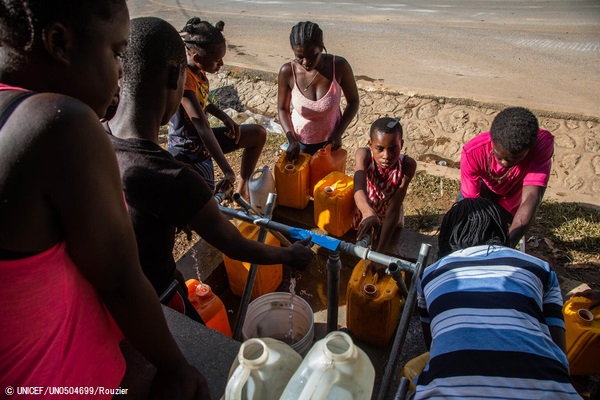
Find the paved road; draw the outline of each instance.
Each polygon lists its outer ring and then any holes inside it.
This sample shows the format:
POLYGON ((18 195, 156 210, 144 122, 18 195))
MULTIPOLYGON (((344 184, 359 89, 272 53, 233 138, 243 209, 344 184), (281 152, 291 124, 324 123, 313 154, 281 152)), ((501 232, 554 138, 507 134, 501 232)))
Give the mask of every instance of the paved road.
POLYGON ((325 34, 325 44, 330 52, 347 57, 360 81, 384 88, 410 93, 469 98, 474 100, 526 106, 543 110, 600 116, 600 2, 596 0, 530 0, 526 1, 448 0, 410 0, 402 2, 359 0, 323 1, 297 0, 128 0, 132 17, 151 15, 163 18, 180 28, 190 16, 199 16, 212 22, 225 21, 225 32, 229 47, 225 60, 226 64, 277 72, 281 65, 292 58, 288 37, 291 27, 300 20, 311 20, 320 24, 325 34))

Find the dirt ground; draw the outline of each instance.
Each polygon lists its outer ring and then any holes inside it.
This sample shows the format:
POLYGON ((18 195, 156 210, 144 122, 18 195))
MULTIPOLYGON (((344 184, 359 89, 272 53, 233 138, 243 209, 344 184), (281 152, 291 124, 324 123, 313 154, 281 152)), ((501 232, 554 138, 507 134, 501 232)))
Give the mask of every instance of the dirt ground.
MULTIPOLYGON (((419 171, 413 180, 405 201, 406 228, 425 234, 435 236, 444 213, 452 206, 459 189, 459 182, 440 178, 419 171)), ((532 239, 526 244, 527 253, 549 262, 554 268, 560 278, 566 278, 586 283, 594 289, 600 289, 600 262, 597 258, 597 248, 586 263, 573 263, 566 259, 562 250, 550 239, 541 222, 544 217, 544 212, 553 212, 551 208, 542 206, 536 221, 526 237, 532 239)), ((281 154, 280 145, 285 142, 285 137, 278 135, 269 134, 264 148, 256 168, 268 165, 272 167, 281 154)), ((190 241, 185 233, 179 233, 176 239, 174 254, 176 260, 185 254, 191 246, 200 239, 197 235, 193 234, 190 241)), ((226 156, 234 170, 238 172, 241 160, 241 152, 235 152, 226 156)), ((347 174, 353 170, 354 159, 349 155, 347 163, 347 174)), ((166 146, 166 135, 161 135, 161 140, 166 146)), ((215 172, 218 178, 220 172, 217 168, 215 172)))

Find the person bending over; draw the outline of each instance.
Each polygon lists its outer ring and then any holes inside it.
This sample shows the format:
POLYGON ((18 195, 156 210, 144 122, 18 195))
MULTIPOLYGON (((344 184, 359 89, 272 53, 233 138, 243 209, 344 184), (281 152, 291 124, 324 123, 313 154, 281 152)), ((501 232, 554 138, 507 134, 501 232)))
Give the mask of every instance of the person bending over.
POLYGON ((547 262, 506 246, 509 240, 508 222, 499 206, 486 198, 472 198, 457 202, 443 218, 439 238, 439 260, 426 268, 418 283, 418 305, 426 344, 430 351, 430 361, 418 378, 415 399, 442 397, 464 398, 543 399, 567 399, 580 398, 571 384, 565 350, 565 326, 562 311, 562 296, 556 275, 547 262))
POLYGON ((497 202, 505 211, 511 223, 507 245, 513 248, 525 234, 531 225, 542 200, 549 179, 554 148, 554 139, 551 133, 539 128, 537 119, 531 111, 520 107, 511 107, 500 112, 493 120, 490 131, 480 134, 466 143, 462 151, 460 166, 461 172, 461 193, 459 198, 485 197, 497 202))

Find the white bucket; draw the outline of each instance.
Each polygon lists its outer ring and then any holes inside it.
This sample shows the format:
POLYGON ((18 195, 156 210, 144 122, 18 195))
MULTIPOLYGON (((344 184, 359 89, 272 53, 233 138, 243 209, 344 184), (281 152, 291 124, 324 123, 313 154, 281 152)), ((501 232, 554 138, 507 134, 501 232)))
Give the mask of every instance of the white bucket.
POLYGON ((310 305, 302 298, 296 295, 291 303, 291 294, 284 292, 275 292, 260 296, 251 302, 248 307, 242 331, 243 339, 270 337, 287 343, 303 357, 313 345, 314 333, 314 316, 310 305), (290 327, 290 312, 293 318, 293 337, 289 337, 290 327))

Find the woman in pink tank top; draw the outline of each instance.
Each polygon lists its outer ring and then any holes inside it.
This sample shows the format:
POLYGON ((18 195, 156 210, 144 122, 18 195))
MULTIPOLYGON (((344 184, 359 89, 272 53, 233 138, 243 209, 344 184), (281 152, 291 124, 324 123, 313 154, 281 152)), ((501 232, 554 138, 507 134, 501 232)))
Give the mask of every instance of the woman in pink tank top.
POLYGON ((283 65, 279 71, 278 84, 278 114, 288 140, 287 156, 291 160, 295 160, 301 151, 312 155, 319 149, 330 143, 334 151, 341 147, 343 134, 358 111, 359 99, 357 87, 350 64, 342 57, 324 53, 323 32, 315 22, 300 22, 293 27, 290 34, 290 43, 295 56, 294 60, 283 65), (342 92, 346 100, 346 106, 342 112, 340 108, 342 92))

